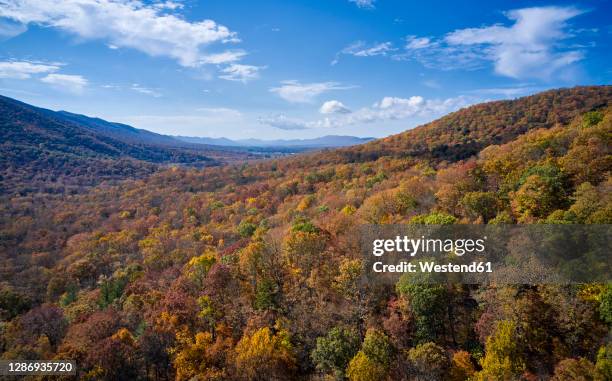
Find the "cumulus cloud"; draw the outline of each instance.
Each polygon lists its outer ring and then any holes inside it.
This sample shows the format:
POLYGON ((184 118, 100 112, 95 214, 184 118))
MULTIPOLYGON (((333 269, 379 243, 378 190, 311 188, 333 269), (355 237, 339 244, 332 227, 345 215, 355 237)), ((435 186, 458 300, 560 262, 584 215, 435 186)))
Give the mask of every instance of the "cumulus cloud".
POLYGON ((63 90, 75 93, 80 93, 88 83, 87 79, 86 79, 80 75, 56 74, 55 73, 49 74, 41 79, 42 82, 52 85, 63 90))
POLYGON ((0 17, 14 21, 24 25, 32 24, 56 28, 87 40, 102 40, 112 46, 135 49, 152 56, 164 56, 177 60, 181 66, 194 67, 201 63, 206 55, 203 49, 213 43, 238 42, 237 34, 212 20, 190 22, 170 12, 181 7, 179 3, 167 2, 148 5, 139 1, 115 0, 51 0, 47 1, 29 0, 4 0, 0 9, 0 17))
POLYGON ((367 8, 372 9, 376 6, 374 6, 375 0, 349 0, 349 2, 354 3, 360 8, 367 8))
POLYGON ((283 115, 276 115, 259 119, 259 122, 276 128, 289 130, 317 128, 334 128, 352 125, 407 119, 414 117, 433 117, 448 113, 478 102, 479 98, 465 96, 443 99, 426 99, 420 96, 413 96, 408 98, 392 97, 385 97, 371 106, 362 108, 351 113, 338 114, 316 120, 308 121, 283 115))
POLYGON ((329 82, 309 83, 303 84, 295 80, 282 81, 280 86, 269 89, 271 90, 269 91, 275 93, 285 100, 292 103, 311 103, 320 95, 327 92, 337 90, 343 90, 353 88, 353 86, 344 86, 336 82, 329 82))
POLYGON ((358 122, 369 122, 404 119, 412 117, 428 117, 445 114, 466 106, 475 102, 471 97, 462 96, 444 99, 431 99, 427 100, 421 96, 412 96, 408 98, 392 97, 383 97, 380 101, 375 103, 372 107, 364 108, 354 113, 351 117, 351 124, 358 122))
POLYGON ((337 53, 335 58, 332 62, 332 66, 333 65, 337 64, 341 55, 350 55, 358 57, 383 56, 395 50, 393 47, 391 42, 376 43, 372 45, 368 46, 367 42, 361 41, 356 41, 337 53))
POLYGON ((224 74, 219 76, 219 78, 231 81, 239 81, 245 83, 251 80, 259 78, 259 71, 266 67, 259 66, 239 64, 231 64, 220 71, 224 74))
POLYGON ((0 78, 23 79, 27 79, 32 77, 32 75, 50 73, 54 72, 60 69, 60 65, 26 61, 2 61, 0 64, 0 78))
POLYGON ((532 78, 547 80, 564 68, 583 59, 585 53, 565 41, 574 36, 566 22, 571 19, 585 12, 573 7, 561 7, 551 6, 518 9, 504 13, 513 24, 509 26, 498 24, 476 28, 469 28, 456 30, 439 39, 424 37, 408 36, 405 48, 407 52, 403 55, 397 55, 396 58, 414 58, 426 66, 447 69, 463 68, 472 69, 483 67, 486 63, 493 63, 495 72, 501 75, 517 79, 532 78))
POLYGON ((320 113, 325 114, 344 114, 349 113, 352 111, 341 102, 336 100, 331 100, 323 103, 323 104, 320 108, 320 113))

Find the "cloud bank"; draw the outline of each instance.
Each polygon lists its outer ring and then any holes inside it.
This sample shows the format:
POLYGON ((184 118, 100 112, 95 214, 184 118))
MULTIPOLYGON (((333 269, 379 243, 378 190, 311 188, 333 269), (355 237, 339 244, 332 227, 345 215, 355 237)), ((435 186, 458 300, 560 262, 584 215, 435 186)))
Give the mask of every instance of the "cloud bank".
POLYGON ((478 102, 478 98, 467 96, 461 96, 442 100, 436 99, 427 100, 420 96, 413 96, 408 98, 390 97, 385 97, 371 106, 362 108, 352 112, 339 101, 327 101, 321 107, 320 112, 329 116, 316 120, 308 121, 280 114, 259 118, 260 123, 273 127, 285 130, 293 130, 319 128, 337 128, 352 125, 406 119, 413 117, 433 117, 451 112, 478 102), (348 111, 340 112, 332 112, 338 110, 340 106, 348 111))
POLYGON ((443 69, 478 69, 492 62, 496 74, 517 79, 532 78, 546 80, 550 79, 561 70, 583 59, 585 54, 583 50, 577 49, 566 41, 574 36, 569 27, 567 21, 585 12, 574 7, 560 7, 551 6, 518 9, 506 12, 505 16, 514 23, 509 26, 498 24, 483 27, 460 29, 449 33, 441 39, 434 39, 427 37, 407 36, 404 54, 395 56, 399 59, 415 59, 427 67, 443 69))

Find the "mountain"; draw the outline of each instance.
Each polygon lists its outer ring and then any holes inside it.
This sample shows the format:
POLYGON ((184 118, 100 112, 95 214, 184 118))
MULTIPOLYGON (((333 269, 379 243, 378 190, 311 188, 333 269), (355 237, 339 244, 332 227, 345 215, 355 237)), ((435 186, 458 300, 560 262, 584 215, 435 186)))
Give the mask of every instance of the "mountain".
MULTIPOLYGON (((472 106, 411 131, 358 146, 219 167, 160 169, 145 178, 101 185, 71 196, 1 197, 0 215, 0 358, 79 359, 78 379, 318 380, 323 379, 401 380, 608 379, 609 370, 612 291, 610 261, 591 261, 599 250, 589 240, 596 237, 606 255, 606 234, 579 233, 588 224, 599 224, 593 232, 612 224, 612 114, 610 86, 555 90, 520 99, 472 106), (508 262, 495 265, 493 282, 461 284, 454 275, 448 283, 436 284, 431 274, 369 274, 364 248, 371 225, 500 224, 501 232, 509 224, 565 225, 568 237, 553 233, 541 236, 542 247, 567 247, 562 270, 573 268, 595 277, 591 283, 567 284, 553 282, 521 284, 504 284, 505 265, 523 265, 525 278, 540 279, 546 262, 525 260, 523 246, 531 232, 510 241, 508 262)), ((455 263, 455 254, 417 252, 416 258, 441 264, 455 263)), ((465 255, 468 263, 481 256, 465 255)))
MULTIPOLYGON (((20 190, 60 187, 67 183, 75 186, 90 185, 106 180, 139 177, 152 173, 160 165, 175 164, 197 166, 207 166, 220 164, 216 157, 228 156, 216 149, 200 145, 193 145, 165 136, 119 124, 62 111, 56 112, 40 108, 6 97, 0 96, 0 175, 2 175, 0 189, 5 192, 19 188, 18 184, 27 184, 20 190)), ((251 155, 241 153, 242 159, 251 155)))
POLYGON ((311 139, 271 140, 249 139, 232 140, 225 138, 188 137, 186 136, 174 136, 174 138, 185 142, 221 146, 248 147, 280 147, 284 148, 288 147, 311 148, 329 148, 351 146, 366 143, 375 139, 370 137, 362 138, 351 136, 329 135, 311 139))
POLYGON ((169 136, 158 134, 147 130, 135 128, 125 124, 110 122, 97 118, 88 117, 84 115, 76 114, 65 111, 60 111, 56 112, 45 110, 51 116, 58 119, 75 123, 99 133, 125 141, 141 144, 163 145, 176 147, 189 146, 182 141, 169 136))
POLYGON ((74 191, 78 188, 97 184, 103 181, 130 178, 140 178, 156 171, 160 166, 181 165, 200 167, 290 154, 317 148, 358 144, 370 140, 343 136, 330 136, 314 139, 283 141, 279 140, 274 141, 214 139, 167 136, 127 125, 64 111, 54 111, 29 105, 11 98, 0 96, 0 187, 4 193, 43 191, 49 192, 64 192, 67 185, 74 191))
MULTIPOLYGON (((325 159, 335 163, 372 161, 385 156, 427 159, 435 161, 457 161, 474 155, 489 145, 505 143, 528 131, 540 128, 550 128, 554 126, 567 123, 577 116, 591 110, 605 107, 612 98, 612 86, 582 86, 578 87, 551 90, 512 100, 495 101, 474 105, 449 114, 432 122, 401 133, 367 143, 363 145, 335 150, 324 155, 325 159)), ((315 160, 320 160, 323 156, 318 156, 315 160)))

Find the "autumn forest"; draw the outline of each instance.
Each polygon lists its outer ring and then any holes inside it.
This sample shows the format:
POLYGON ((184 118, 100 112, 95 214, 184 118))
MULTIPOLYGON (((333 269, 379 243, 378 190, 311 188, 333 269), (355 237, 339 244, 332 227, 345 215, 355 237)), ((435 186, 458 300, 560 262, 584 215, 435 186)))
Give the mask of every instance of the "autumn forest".
POLYGON ((593 86, 551 90, 526 97, 470 106, 413 129, 361 145, 258 160, 243 153, 196 150, 193 146, 168 147, 163 141, 148 141, 154 149, 82 128, 78 122, 4 99, 1 104, 0 214, 0 359, 75 359, 81 380, 477 380, 612 380, 612 284, 522 285, 420 284, 407 275, 389 287, 372 287, 360 281, 365 268, 359 245, 359 227, 365 224, 612 224, 612 86, 593 86))

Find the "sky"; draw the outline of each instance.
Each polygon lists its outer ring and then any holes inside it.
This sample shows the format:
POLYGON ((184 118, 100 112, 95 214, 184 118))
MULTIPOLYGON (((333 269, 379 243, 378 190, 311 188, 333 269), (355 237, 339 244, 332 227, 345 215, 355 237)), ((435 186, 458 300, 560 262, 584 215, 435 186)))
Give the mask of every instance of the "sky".
POLYGON ((327 135, 382 137, 414 127, 471 104, 492 100, 517 98, 551 88, 611 84, 612 1, 517 1, 289 0, 193 0, 151 1, 103 0, 0 0, 0 93, 40 107, 85 114, 165 134, 187 136, 274 139, 310 138, 327 135))

